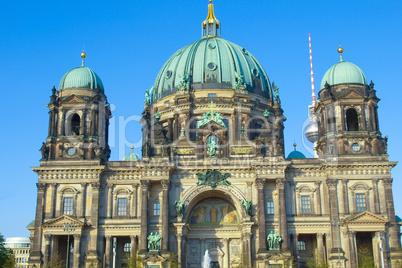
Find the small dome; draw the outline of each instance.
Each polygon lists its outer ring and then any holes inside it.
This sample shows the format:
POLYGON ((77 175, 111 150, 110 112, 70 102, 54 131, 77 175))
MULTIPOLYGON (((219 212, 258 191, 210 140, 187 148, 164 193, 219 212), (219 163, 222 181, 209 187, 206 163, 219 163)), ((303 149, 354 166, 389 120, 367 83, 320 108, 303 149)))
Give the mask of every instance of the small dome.
POLYGON ((140 161, 140 159, 138 155, 134 153, 131 153, 127 155, 123 158, 122 162, 123 161, 140 161))
POLYGON ((84 66, 80 66, 69 71, 63 76, 60 82, 59 86, 59 90, 70 88, 84 88, 88 89, 93 90, 99 89, 104 94, 104 87, 102 82, 98 75, 93 71, 89 68, 84 66))
POLYGON ((306 158, 304 154, 298 151, 295 150, 293 151, 289 154, 287 158, 290 159, 304 159, 306 158))
POLYGON ((326 81, 330 85, 346 84, 348 83, 357 84, 361 84, 366 85, 367 83, 366 78, 363 72, 359 67, 352 63, 341 60, 335 64, 325 73, 321 82, 321 89, 325 88, 326 81))
POLYGON ((245 49, 237 45, 217 36, 205 37, 188 45, 174 53, 164 65, 157 76, 152 92, 152 99, 154 102, 162 98, 176 93, 180 87, 186 86, 187 89, 191 88, 195 90, 204 89, 235 89, 240 87, 250 92, 272 99, 272 94, 270 82, 266 73, 261 65, 252 54, 245 49))

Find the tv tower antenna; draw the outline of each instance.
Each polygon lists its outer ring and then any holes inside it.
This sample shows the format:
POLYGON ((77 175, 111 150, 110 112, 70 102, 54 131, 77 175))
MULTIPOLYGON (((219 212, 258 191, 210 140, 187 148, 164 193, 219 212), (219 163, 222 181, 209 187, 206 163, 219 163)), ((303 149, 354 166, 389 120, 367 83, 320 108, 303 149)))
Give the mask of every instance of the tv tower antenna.
POLYGON ((309 32, 309 46, 310 60, 311 74, 310 72, 311 79, 312 95, 312 103, 315 104, 316 100, 314 84, 314 76, 312 60, 312 56, 311 41, 311 36, 309 32))

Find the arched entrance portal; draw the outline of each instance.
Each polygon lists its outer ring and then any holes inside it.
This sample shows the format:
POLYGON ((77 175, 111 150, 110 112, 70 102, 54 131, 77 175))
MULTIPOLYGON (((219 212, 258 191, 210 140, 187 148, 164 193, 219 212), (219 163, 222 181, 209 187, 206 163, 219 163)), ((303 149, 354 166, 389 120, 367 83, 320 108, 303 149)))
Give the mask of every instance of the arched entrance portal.
POLYGON ((187 267, 200 267, 207 251, 211 260, 211 267, 230 267, 230 263, 237 261, 240 257, 242 250, 241 235, 242 233, 239 227, 242 215, 231 201, 226 199, 224 195, 209 196, 199 201, 192 207, 187 220, 188 227, 186 249, 186 259, 187 267))

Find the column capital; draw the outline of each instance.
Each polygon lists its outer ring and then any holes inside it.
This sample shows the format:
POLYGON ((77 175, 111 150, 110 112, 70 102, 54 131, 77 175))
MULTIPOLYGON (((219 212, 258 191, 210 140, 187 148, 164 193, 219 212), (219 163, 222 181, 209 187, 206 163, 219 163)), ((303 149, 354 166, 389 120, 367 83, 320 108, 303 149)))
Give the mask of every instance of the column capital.
POLYGON ((99 190, 100 186, 100 183, 98 182, 93 182, 95 183, 91 183, 92 188, 98 190, 99 190))
POLYGON ((332 179, 327 179, 326 182, 326 186, 327 184, 328 188, 332 187, 336 187, 337 181, 338 180, 332 179))
POLYGON ((387 178, 383 179, 383 182, 386 187, 391 187, 392 185, 393 179, 391 178, 387 178))
POLYGON ((74 234, 73 236, 76 241, 77 239, 80 240, 81 238, 81 234, 74 234))
POLYGON ((253 182, 251 181, 247 181, 246 183, 248 187, 251 187, 253 184, 253 182))
POLYGON ((284 178, 279 178, 277 179, 276 180, 276 184, 277 186, 282 188, 283 187, 285 186, 286 179, 284 178))
POLYGON ((160 181, 162 186, 163 190, 168 190, 170 185, 170 181, 168 180, 162 180, 160 181))
POLYGON ((319 187, 322 182, 322 181, 317 180, 315 181, 314 182, 315 186, 318 187, 319 187))
POLYGON ((317 233, 316 236, 317 234, 317 238, 322 239, 324 235, 323 233, 317 233))
POLYGON ((55 189, 57 187, 57 183, 51 183, 50 185, 55 189))
POLYGON ((52 237, 52 235, 46 234, 48 235, 44 235, 45 240, 48 242, 49 242, 52 237))
POLYGON ((46 184, 44 183, 38 183, 36 184, 37 186, 38 192, 41 192, 39 191, 43 192, 46 188, 46 184))
POLYGON ((130 237, 131 241, 135 240, 136 236, 137 235, 130 235, 130 237))
POLYGON ((81 184, 82 188, 85 188, 87 185, 88 184, 84 182, 82 183, 81 184))
POLYGON ((257 179, 255 182, 257 189, 264 189, 265 183, 265 179, 257 179))
POLYGON ((150 186, 150 181, 148 180, 141 180, 140 182, 142 190, 148 190, 150 186))
POLYGON ((377 178, 373 178, 372 181, 374 184, 378 184, 376 183, 380 180, 377 178))

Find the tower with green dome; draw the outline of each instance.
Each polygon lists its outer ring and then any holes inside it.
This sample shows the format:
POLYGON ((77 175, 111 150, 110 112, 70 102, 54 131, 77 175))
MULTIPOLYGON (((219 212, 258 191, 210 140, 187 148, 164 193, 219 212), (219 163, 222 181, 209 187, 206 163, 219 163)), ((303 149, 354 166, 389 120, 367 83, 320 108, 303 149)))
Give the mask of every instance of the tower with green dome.
POLYGON ((54 160, 96 160, 105 161, 109 158, 110 152, 108 144, 108 131, 109 119, 111 115, 110 109, 101 79, 94 71, 85 66, 84 62, 86 57, 86 52, 81 52, 82 65, 72 69, 63 75, 57 90, 53 87, 50 103, 48 104, 50 119, 48 137, 43 145, 41 149, 43 161, 54 160))

